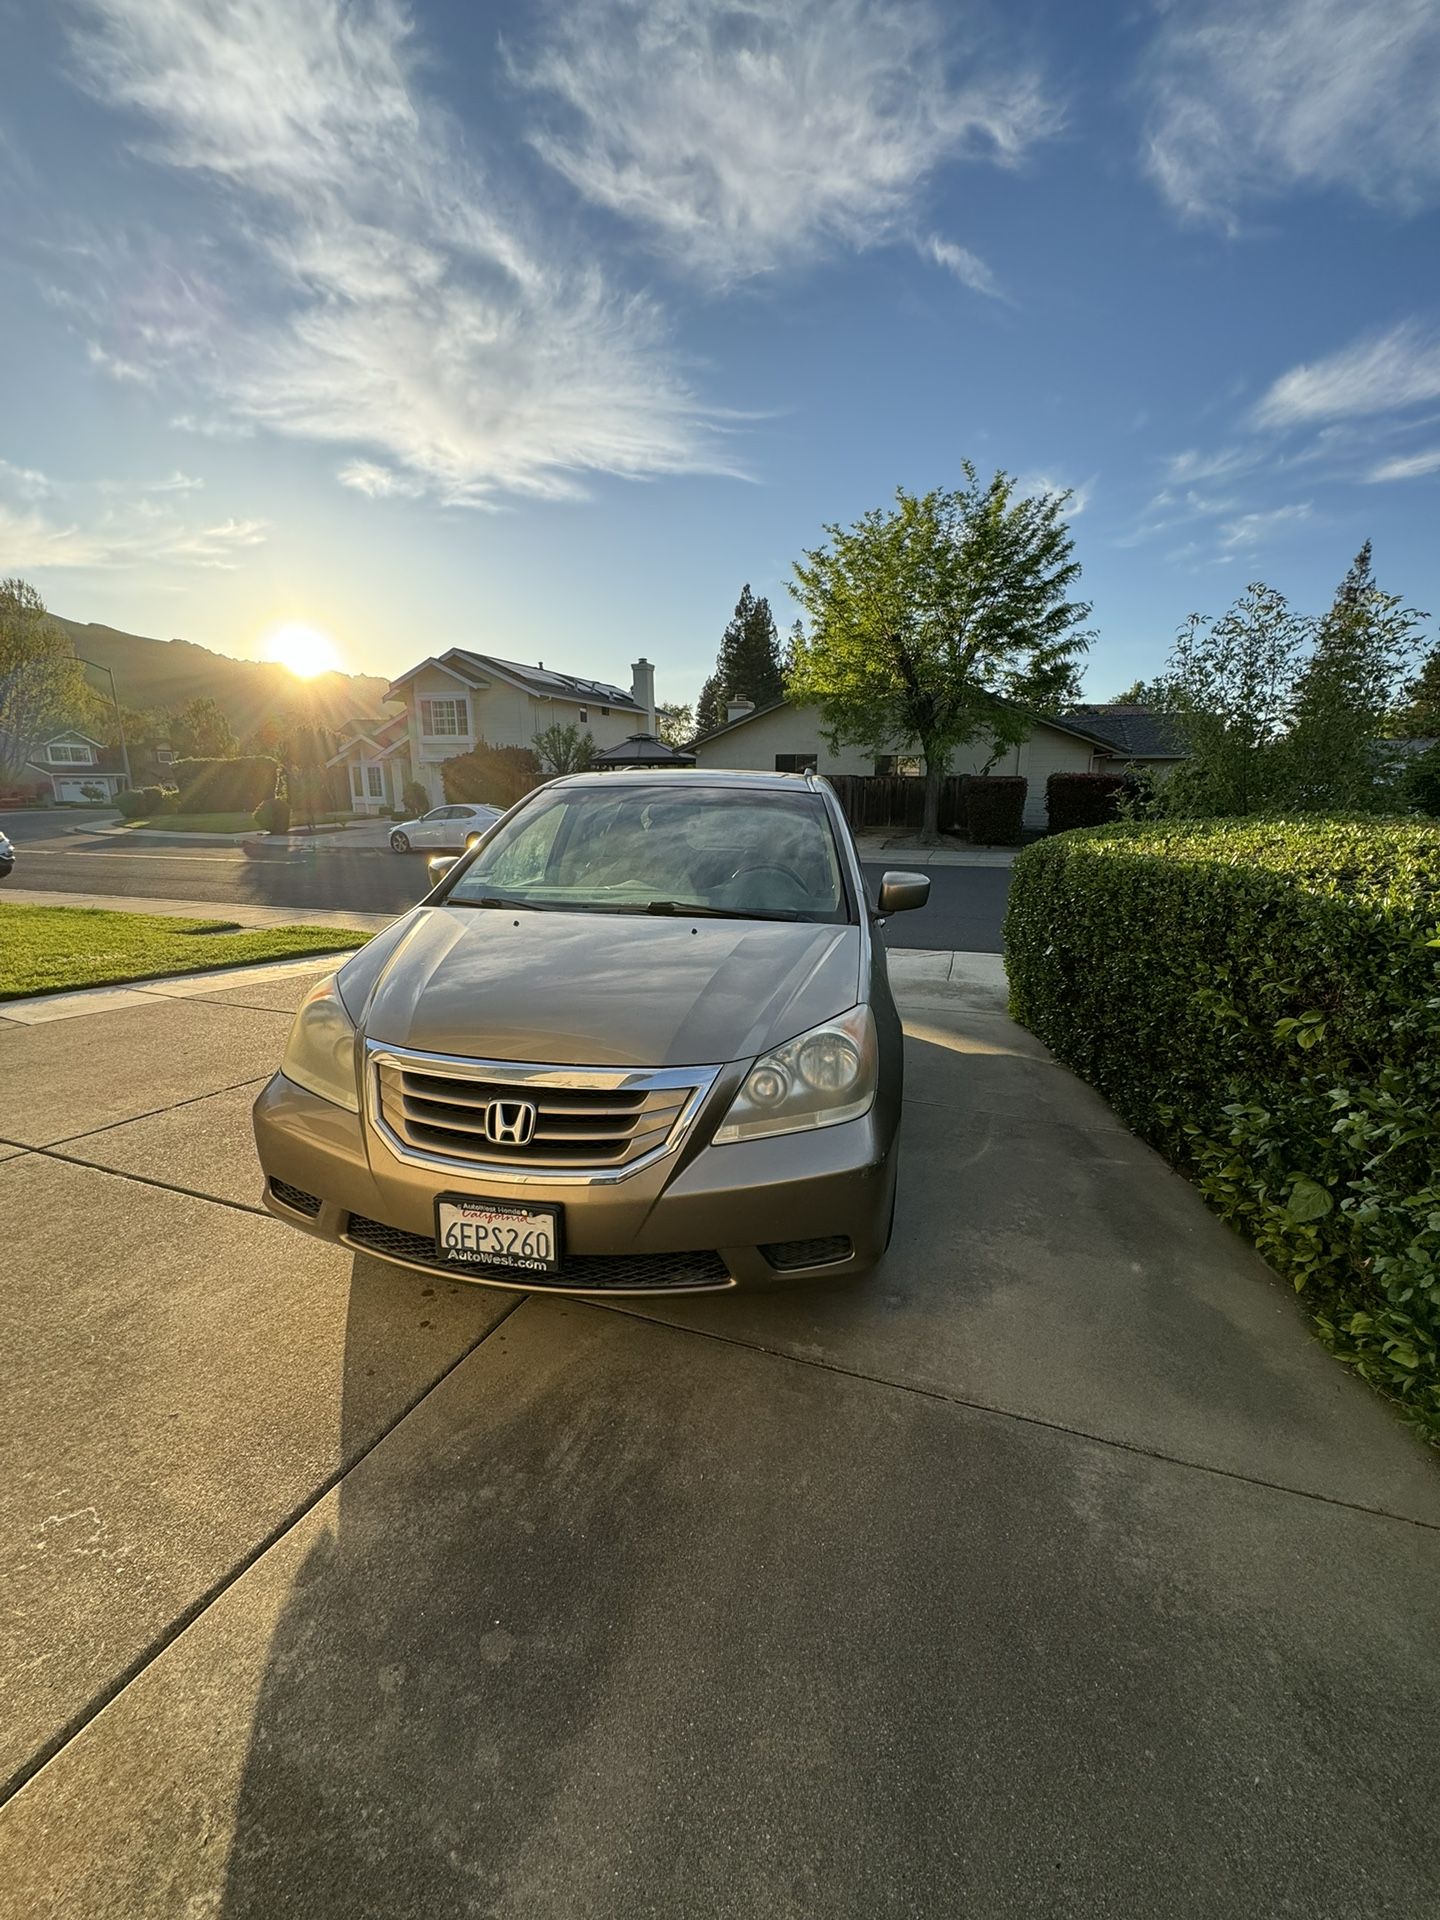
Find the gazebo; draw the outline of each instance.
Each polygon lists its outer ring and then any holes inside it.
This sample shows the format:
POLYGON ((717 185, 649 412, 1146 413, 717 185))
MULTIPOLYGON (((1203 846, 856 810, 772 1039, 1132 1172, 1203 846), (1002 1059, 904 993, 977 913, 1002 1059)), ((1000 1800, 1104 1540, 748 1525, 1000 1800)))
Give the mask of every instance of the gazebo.
POLYGON ((665 767, 693 767, 696 763, 695 754, 668 746, 652 734, 638 733, 630 736, 617 745, 595 752, 591 764, 593 769, 649 769, 665 767))

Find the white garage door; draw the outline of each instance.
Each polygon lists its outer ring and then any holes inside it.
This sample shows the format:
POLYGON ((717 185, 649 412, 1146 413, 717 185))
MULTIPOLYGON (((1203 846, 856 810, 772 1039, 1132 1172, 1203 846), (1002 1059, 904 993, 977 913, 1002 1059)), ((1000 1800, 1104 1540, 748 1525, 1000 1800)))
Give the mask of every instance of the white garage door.
POLYGON ((56 781, 56 798, 61 801, 84 801, 88 798, 82 789, 89 783, 80 779, 68 779, 56 781))

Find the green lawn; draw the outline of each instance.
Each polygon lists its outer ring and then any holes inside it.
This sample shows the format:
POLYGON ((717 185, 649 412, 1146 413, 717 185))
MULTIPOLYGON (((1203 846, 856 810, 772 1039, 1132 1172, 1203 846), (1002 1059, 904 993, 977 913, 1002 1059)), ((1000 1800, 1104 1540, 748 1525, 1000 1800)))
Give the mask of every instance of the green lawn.
POLYGON ((236 833, 255 830, 252 813, 226 812, 190 814, 167 814, 137 818, 124 824, 133 829, 142 828, 179 833, 236 833))
POLYGON ((0 904, 0 1001, 73 988, 116 984, 213 968, 353 949, 365 944, 368 934, 344 927, 296 926, 227 931, 227 922, 78 908, 0 904))

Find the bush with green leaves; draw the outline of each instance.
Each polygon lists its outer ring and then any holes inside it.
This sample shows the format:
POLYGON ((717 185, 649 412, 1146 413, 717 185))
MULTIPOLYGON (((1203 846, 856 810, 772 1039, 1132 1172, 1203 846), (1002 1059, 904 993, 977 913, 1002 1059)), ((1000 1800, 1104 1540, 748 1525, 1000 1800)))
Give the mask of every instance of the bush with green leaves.
POLYGON ((1301 1293, 1326 1344, 1440 1442, 1440 827, 1417 821, 1307 819, 1120 824, 1068 833, 1026 850, 1015 865, 1005 928, 1013 1014, 1104 1095, 1126 1124, 1165 1154, 1301 1293))
POLYGON ((1023 816, 1028 784, 1025 779, 1011 776, 975 776, 965 781, 963 789, 966 834, 971 842, 984 845, 1018 845, 1022 839, 1023 816))
POLYGON ((1127 793, 1127 778, 1122 772, 1055 772, 1049 776, 1046 786, 1046 806, 1049 831, 1054 833, 1106 823, 1116 818, 1117 802, 1127 793))
POLYGON ((116 792, 114 803, 125 819, 134 819, 146 815, 150 809, 145 793, 141 790, 126 788, 116 792))
POLYGON ((248 814, 276 792, 280 770, 279 763, 268 754, 218 759, 196 758, 175 760, 172 768, 179 790, 179 812, 186 814, 233 811, 248 814))
POLYGON ((398 820, 420 817, 430 810, 431 802, 426 788, 417 781, 411 780, 405 784, 402 795, 403 807, 399 810, 392 810, 392 817, 398 820))
POLYGON ((156 814, 164 809, 167 796, 165 788, 158 785, 148 785, 139 790, 144 802, 144 812, 148 815, 156 814))
POLYGON ((271 834, 284 834, 289 832, 291 816, 290 804, 286 797, 277 795, 262 802, 254 811, 252 818, 256 827, 271 834))

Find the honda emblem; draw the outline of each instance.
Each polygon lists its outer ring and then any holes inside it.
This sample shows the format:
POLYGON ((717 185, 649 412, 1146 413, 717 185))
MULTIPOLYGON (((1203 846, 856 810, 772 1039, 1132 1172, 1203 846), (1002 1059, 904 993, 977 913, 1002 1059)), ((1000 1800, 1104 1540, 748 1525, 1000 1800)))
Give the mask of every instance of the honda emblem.
POLYGON ((485 1134, 488 1141, 496 1145, 523 1147, 529 1144, 534 1135, 538 1116, 536 1105, 526 1100, 495 1100, 487 1106, 485 1114, 485 1134))

